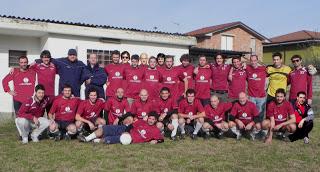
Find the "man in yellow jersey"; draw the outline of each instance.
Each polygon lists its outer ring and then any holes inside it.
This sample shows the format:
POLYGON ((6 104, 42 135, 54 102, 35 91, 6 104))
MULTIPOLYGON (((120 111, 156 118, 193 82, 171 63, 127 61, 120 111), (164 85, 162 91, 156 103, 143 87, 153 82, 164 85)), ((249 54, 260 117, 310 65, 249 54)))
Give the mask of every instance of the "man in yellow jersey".
POLYGON ((272 55, 273 63, 273 65, 267 67, 266 71, 269 78, 269 83, 267 91, 268 94, 267 99, 267 104, 273 100, 275 99, 275 92, 280 88, 284 89, 286 92, 287 88, 287 82, 290 71, 291 73, 291 69, 290 67, 283 64, 282 55, 281 53, 277 52, 272 55))

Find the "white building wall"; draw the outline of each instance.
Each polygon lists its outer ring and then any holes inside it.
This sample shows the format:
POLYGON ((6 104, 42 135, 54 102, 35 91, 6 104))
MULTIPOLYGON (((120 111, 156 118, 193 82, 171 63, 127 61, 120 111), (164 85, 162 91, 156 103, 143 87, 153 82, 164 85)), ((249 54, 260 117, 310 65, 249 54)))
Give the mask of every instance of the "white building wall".
MULTIPOLYGON (((1 81, 9 72, 9 50, 22 50, 27 51, 27 55, 29 59, 29 61, 32 61, 40 55, 40 38, 32 37, 13 36, 7 35, 0 35, 0 75, 1 81)), ((12 98, 9 94, 5 93, 2 87, 1 86, 0 93, 0 112, 12 112, 13 110, 13 102, 12 98)), ((12 86, 12 83, 9 84, 12 86)))

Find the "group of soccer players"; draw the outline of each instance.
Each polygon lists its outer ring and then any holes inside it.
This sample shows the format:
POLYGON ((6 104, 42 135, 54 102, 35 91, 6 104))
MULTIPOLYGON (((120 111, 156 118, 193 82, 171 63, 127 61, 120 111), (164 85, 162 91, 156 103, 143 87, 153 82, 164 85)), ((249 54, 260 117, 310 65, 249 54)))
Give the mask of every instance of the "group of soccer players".
POLYGON ((121 53, 116 50, 111 53, 112 63, 107 65, 103 68, 99 66, 97 54, 90 54, 86 65, 77 58, 77 53, 76 49, 70 49, 66 58, 52 58, 50 52, 44 49, 39 58, 29 65, 27 56, 20 56, 19 61, 19 68, 13 68, 10 72, 2 81, 4 91, 13 96, 14 107, 16 114, 15 123, 23 143, 27 143, 30 139, 35 142, 47 135, 54 140, 77 138, 81 141, 86 142, 92 141, 110 144, 122 142, 121 135, 128 134, 132 143, 150 142, 154 144, 163 142, 165 135, 173 140, 181 140, 188 136, 194 139, 201 136, 205 139, 212 137, 220 138, 228 136, 240 139, 243 135, 253 140, 258 137, 271 144, 274 132, 278 138, 292 141, 303 139, 305 143, 309 143, 308 133, 312 130, 314 114, 310 105, 312 101, 312 76, 317 72, 312 65, 306 67, 302 65, 302 57, 295 54, 291 59, 294 69, 283 64, 281 53, 273 53, 273 65, 267 66, 260 62, 258 56, 252 55, 244 63, 242 57, 231 57, 231 64, 226 63, 227 58, 221 54, 216 54, 214 62, 209 62, 205 55, 200 55, 197 65, 193 66, 191 57, 186 53, 180 57, 180 65, 174 66, 174 57, 160 53, 155 57, 149 57, 146 53, 131 55, 126 51, 121 53), (59 74, 59 94, 55 95, 55 74, 59 74), (80 99, 81 84, 85 84, 85 100, 80 99), (286 100, 287 88, 290 84, 289 99, 286 100), (9 87, 9 81, 13 81, 14 88, 9 87))

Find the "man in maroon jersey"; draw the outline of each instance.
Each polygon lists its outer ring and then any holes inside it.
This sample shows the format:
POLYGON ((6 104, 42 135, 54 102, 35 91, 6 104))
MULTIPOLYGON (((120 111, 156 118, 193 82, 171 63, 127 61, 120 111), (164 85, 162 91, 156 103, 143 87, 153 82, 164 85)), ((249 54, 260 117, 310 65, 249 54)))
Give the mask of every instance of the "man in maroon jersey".
POLYGON ((255 135, 260 132, 261 128, 261 125, 259 119, 259 112, 256 106, 253 102, 249 101, 247 96, 245 92, 240 92, 238 98, 239 99, 233 106, 230 113, 229 118, 230 118, 229 125, 230 128, 233 133, 236 134, 236 138, 239 140, 241 138, 242 134, 246 133, 250 134, 252 140, 256 139, 255 138, 255 135))
POLYGON ((108 124, 111 125, 118 125, 119 123, 119 119, 125 114, 130 111, 130 107, 127 100, 124 96, 124 91, 122 88, 118 88, 116 91, 115 96, 108 99, 104 107, 105 115, 108 115, 108 124))
POLYGON ((161 53, 158 53, 156 60, 157 60, 157 66, 160 68, 165 68, 165 54, 161 53))
POLYGON ((302 65, 302 57, 299 55, 295 55, 291 57, 291 60, 293 64, 294 68, 289 74, 288 81, 289 84, 291 84, 289 96, 289 99, 292 104, 295 104, 296 100, 296 96, 298 92, 303 91, 307 94, 307 102, 310 106, 312 103, 312 77, 310 73, 309 75, 308 69, 302 65))
POLYGON ((228 77, 229 83, 229 87, 228 96, 229 100, 233 101, 238 99, 238 96, 240 92, 245 92, 246 90, 246 72, 243 68, 242 66, 241 57, 233 57, 232 60, 232 67, 230 70, 228 77))
POLYGON ((148 54, 144 53, 140 54, 140 59, 139 57, 140 63, 139 67, 140 66, 143 70, 144 69, 148 68, 148 58, 149 60, 148 54))
POLYGON ((258 64, 258 56, 256 55, 251 55, 250 58, 250 64, 246 66, 247 77, 248 89, 249 100, 256 104, 257 109, 258 107, 260 120, 261 122, 264 118, 265 109, 266 105, 266 95, 265 90, 267 73, 266 72, 266 67, 258 64))
POLYGON ((196 94, 194 89, 188 89, 186 92, 186 98, 182 100, 179 104, 178 110, 179 120, 179 127, 181 131, 181 136, 183 140, 185 134, 186 134, 185 130, 185 126, 186 124, 192 127, 193 128, 194 126, 194 130, 192 134, 190 133, 192 139, 196 139, 198 133, 202 127, 204 120, 205 114, 204 109, 201 103, 198 99, 195 98, 195 94, 196 94))
POLYGON ((155 104, 157 113, 160 114, 157 125, 161 130, 164 130, 164 127, 170 131, 171 137, 169 137, 173 140, 176 140, 176 135, 178 127, 178 110, 177 112, 178 107, 177 103, 170 97, 170 92, 169 88, 165 87, 163 87, 160 92, 160 98, 157 99, 155 104))
POLYGON ((292 106, 285 98, 286 95, 285 90, 280 88, 276 92, 276 98, 275 100, 270 102, 267 106, 267 112, 266 114, 268 119, 265 119, 262 123, 262 128, 266 134, 267 133, 268 133, 267 137, 265 141, 267 143, 271 143, 272 141, 273 132, 277 132, 278 137, 283 139, 291 133, 294 133, 296 129, 296 120, 293 107, 292 106))
POLYGON ((188 81, 186 78, 182 78, 180 70, 177 70, 177 68, 173 66, 173 56, 166 56, 165 61, 166 68, 161 70, 162 78, 162 87, 168 87, 170 90, 172 94, 172 98, 176 101, 178 101, 179 97, 183 95, 179 94, 179 82, 184 82, 185 87, 185 91, 188 87, 188 81))
POLYGON ((186 89, 185 83, 180 81, 178 87, 179 87, 178 90, 179 100, 183 99, 184 98, 183 96, 187 88, 193 89, 194 87, 193 77, 194 67, 191 63, 191 56, 190 58, 189 54, 183 54, 180 58, 181 65, 178 66, 177 65, 176 70, 180 70, 180 80, 186 79, 188 82, 187 87, 186 89))
POLYGON ((45 89, 43 85, 40 84, 35 87, 35 95, 27 100, 28 101, 24 102, 18 112, 17 117, 15 120, 16 126, 20 135, 22 138, 22 143, 24 144, 28 143, 28 136, 31 131, 31 138, 33 142, 37 142, 39 141, 38 137, 49 125, 49 121, 48 119, 43 117, 45 110, 46 107, 50 104, 52 100, 47 96, 45 96, 45 89))
POLYGON ((139 97, 141 97, 132 104, 130 112, 135 115, 135 118, 146 120, 147 120, 148 116, 147 115, 152 111, 154 111, 154 106, 152 101, 148 98, 149 96, 147 90, 143 89, 142 89, 139 94, 139 97))
POLYGON ((92 88, 88 91, 88 99, 86 100, 81 101, 77 110, 76 116, 75 117, 77 130, 80 132, 87 131, 92 131, 96 129, 98 127, 106 124, 106 122, 102 117, 101 119, 100 114, 104 107, 104 99, 100 98, 98 98, 98 92, 96 89, 92 88))
POLYGON ((209 67, 208 69, 206 66, 207 64, 207 60, 205 56, 204 55, 200 55, 199 58, 199 65, 196 70, 198 71, 194 73, 196 74, 194 76, 195 84, 195 90, 197 90, 196 94, 196 98, 200 100, 203 106, 204 106, 210 103, 210 89, 212 76, 212 72, 209 67))
POLYGON ((124 64, 125 68, 128 68, 130 65, 129 60, 130 62, 130 57, 131 57, 129 52, 127 51, 123 51, 121 54, 121 62, 123 66, 124 64))
MULTIPOLYGON (((148 114, 148 117, 146 121, 140 119, 136 119, 133 121, 124 125, 116 125, 118 126, 110 125, 106 125, 101 128, 100 128, 93 133, 86 137, 81 136, 80 135, 79 140, 83 142, 89 142, 97 138, 102 137, 103 139, 97 141, 101 142, 101 141, 107 144, 113 144, 120 143, 120 138, 122 134, 129 134, 132 139, 132 143, 141 143, 148 142, 151 144, 155 144, 164 142, 164 139, 160 132, 160 130, 155 125, 157 121, 158 116, 156 112, 151 112, 153 113, 148 114)), ((128 118, 132 118, 129 115, 128 118)))
POLYGON ((211 131, 212 132, 213 132, 215 136, 219 139, 222 137, 223 133, 227 132, 229 130, 229 126, 226 119, 227 115, 225 114, 229 113, 232 107, 232 103, 228 102, 220 102, 219 97, 215 95, 212 95, 210 99, 210 104, 209 104, 204 107, 205 111, 205 121, 203 125, 203 129, 206 133, 206 137, 208 137, 211 131))
POLYGON ((142 81, 144 77, 144 70, 143 68, 139 66, 139 56, 135 54, 131 56, 131 66, 128 68, 124 70, 124 79, 126 83, 126 95, 129 105, 131 106, 134 101, 134 100, 139 98, 139 93, 142 87, 142 81))
POLYGON ((22 56, 18 58, 19 62, 19 69, 14 69, 14 71, 10 73, 3 78, 2 83, 4 91, 12 96, 13 96, 13 102, 16 115, 18 111, 23 102, 26 102, 29 98, 33 96, 36 77, 36 72, 28 67, 28 59, 26 56, 22 56), (13 81, 13 84, 14 88, 10 88, 9 85, 9 81, 13 81))
POLYGON ((216 94, 222 101, 226 101, 228 96, 228 76, 231 66, 232 65, 226 64, 225 63, 225 56, 221 54, 217 54, 215 58, 215 63, 213 63, 210 65, 212 72, 212 89, 215 95, 216 94))
POLYGON ((55 99, 49 113, 48 112, 48 117, 50 121, 49 132, 50 130, 50 135, 55 138, 56 142, 57 141, 61 139, 61 135, 63 135, 66 140, 70 140, 71 138, 77 134, 77 132, 76 125, 74 124, 76 112, 80 101, 80 99, 76 97, 72 97, 72 90, 71 86, 66 84, 63 88, 62 95, 55 99))
POLYGON ((116 50, 111 53, 111 55, 112 63, 107 65, 105 68, 105 72, 107 73, 108 77, 106 91, 106 96, 107 98, 115 96, 116 89, 119 88, 123 88, 123 83, 124 65, 120 64, 120 52, 117 50, 116 50))
POLYGON ((144 79, 143 83, 142 88, 147 90, 149 94, 149 98, 152 100, 158 99, 159 95, 159 91, 161 87, 161 86, 160 82, 162 81, 161 74, 159 70, 159 66, 157 66, 157 62, 155 56, 154 58, 153 56, 149 58, 149 67, 145 70, 144 79))

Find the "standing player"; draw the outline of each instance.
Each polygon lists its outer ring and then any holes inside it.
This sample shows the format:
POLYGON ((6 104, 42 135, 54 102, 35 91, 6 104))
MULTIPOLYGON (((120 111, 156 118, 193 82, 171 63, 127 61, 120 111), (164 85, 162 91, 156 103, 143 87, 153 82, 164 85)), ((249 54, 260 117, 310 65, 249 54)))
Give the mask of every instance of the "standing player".
POLYGON ((285 98, 286 95, 285 90, 280 88, 276 91, 275 96, 276 94, 276 99, 270 102, 267 106, 267 114, 266 114, 268 119, 265 119, 262 123, 262 127, 265 133, 269 132, 268 133, 268 135, 265 141, 267 143, 271 143, 272 141, 273 132, 277 132, 277 136, 284 138, 288 134, 287 132, 291 133, 295 132, 296 128, 296 120, 293 107, 292 106, 285 98))
POLYGON ((146 53, 142 53, 140 56, 140 65, 139 66, 143 69, 144 69, 148 68, 148 59, 149 59, 147 54, 146 53))
POLYGON ((119 123, 119 119, 125 114, 130 111, 130 108, 127 100, 124 96, 124 91, 122 88, 118 88, 116 91, 115 96, 108 99, 104 107, 105 115, 107 114, 108 116, 108 124, 111 125, 118 125, 119 123))
POLYGON ((111 54, 112 63, 107 65, 105 68, 105 72, 107 73, 108 77, 106 91, 106 96, 107 98, 115 96, 115 95, 117 88, 123 88, 123 79, 124 69, 124 65, 120 64, 120 53, 118 50, 114 50, 111 54))
POLYGON ((129 52, 127 51, 123 51, 121 54, 121 62, 123 66, 124 64, 125 68, 128 68, 130 65, 129 60, 130 62, 130 57, 131 57, 129 52))
POLYGON ((245 70, 244 70, 242 66, 241 57, 233 57, 232 60, 232 67, 230 70, 228 77, 229 83, 229 87, 228 96, 229 100, 233 101, 238 99, 238 96, 240 92, 245 92, 246 90, 246 82, 247 74, 245 70))
POLYGON ((147 115, 152 111, 154 111, 154 106, 152 101, 148 98, 149 96, 147 90, 143 89, 142 89, 139 94, 139 97, 141 98, 138 99, 132 104, 130 112, 135 115, 135 118, 146 120, 147 120, 148 116, 147 115))
POLYGON ((261 128, 261 125, 259 119, 259 112, 255 104, 248 100, 247 96, 244 92, 240 92, 239 95, 239 101, 234 104, 231 110, 229 118, 230 118, 229 125, 230 128, 233 133, 236 134, 236 138, 239 140, 244 132, 249 132, 250 136, 253 141, 255 139, 255 135, 260 132, 261 128))
POLYGON ((280 53, 274 53, 272 56, 273 61, 273 65, 272 66, 268 66, 266 70, 269 78, 269 83, 267 91, 268 95, 267 96, 267 104, 275 99, 275 92, 280 88, 284 89, 285 93, 286 92, 287 86, 287 82, 289 73, 291 72, 291 68, 289 66, 283 65, 282 54, 280 53))
POLYGON ((165 68, 165 54, 161 53, 160 52, 157 56, 156 61, 157 59, 157 66, 162 69, 165 68))
POLYGON ((132 55, 131 58, 131 66, 128 68, 124 70, 124 79, 126 83, 126 96, 128 100, 130 107, 136 98, 137 99, 139 97, 139 93, 142 87, 142 80, 144 77, 144 70, 143 68, 139 66, 139 56, 137 55, 132 55))
POLYGON ((99 126, 105 125, 106 121, 102 118, 101 119, 100 114, 104 107, 104 99, 100 98, 98 98, 98 91, 92 88, 93 89, 88 90, 88 99, 81 101, 77 110, 77 112, 75 118, 76 122, 75 123, 78 131, 81 132, 85 131, 89 132, 94 130, 99 126))
POLYGON ((56 141, 60 140, 63 135, 66 140, 70 139, 77 134, 77 131, 75 123, 74 125, 75 117, 76 113, 80 99, 76 97, 72 97, 72 89, 70 85, 65 85, 63 88, 62 96, 59 97, 55 99, 48 115, 50 122, 49 130, 51 135, 55 138, 56 141))
POLYGON ((28 59, 26 56, 22 56, 18 58, 19 62, 19 69, 13 69, 15 70, 11 73, 10 73, 3 78, 2 83, 4 91, 12 96, 13 96, 13 102, 16 115, 18 111, 23 102, 26 102, 29 98, 33 96, 36 77, 36 72, 28 67, 28 59), (13 84, 14 88, 13 89, 9 87, 9 82, 13 80, 13 84))
POLYGON ((223 101, 227 101, 228 95, 228 78, 229 72, 231 68, 231 65, 227 64, 225 64, 225 56, 221 54, 217 54, 215 58, 215 63, 213 63, 210 65, 212 72, 212 89, 215 95, 216 95, 223 101))
POLYGON ((17 117, 15 120, 16 126, 20 135, 22 138, 22 143, 24 144, 28 143, 28 136, 31 130, 31 138, 33 142, 37 142, 39 141, 38 137, 49 125, 49 121, 48 119, 43 117, 46 108, 51 102, 50 97, 46 96, 45 95, 45 91, 44 86, 39 84, 35 88, 35 95, 27 100, 28 101, 24 102, 18 112, 17 117))
POLYGON ((255 103, 259 111, 259 118, 261 122, 264 118, 265 109, 266 103, 266 95, 265 91, 266 79, 266 70, 265 66, 259 65, 258 60, 258 56, 256 55, 251 55, 250 58, 250 64, 246 66, 248 89, 249 100, 254 103, 255 103))
POLYGON ((205 111, 205 122, 203 125, 203 129, 206 133, 207 137, 211 131, 213 131, 216 137, 220 139, 222 137, 223 133, 227 132, 229 128, 229 126, 226 119, 227 115, 225 114, 229 113, 232 107, 232 103, 228 102, 220 102, 219 97, 215 95, 212 95, 210 99, 210 104, 209 104, 204 107, 205 111))
POLYGON ((107 76, 103 68, 99 67, 97 56, 96 54, 90 54, 89 57, 88 61, 88 65, 86 67, 87 70, 89 71, 90 77, 86 82, 86 86, 85 93, 86 99, 88 99, 89 92, 88 91, 92 89, 94 89, 97 91, 99 99, 100 98, 106 99, 105 98, 104 88, 103 87, 106 82, 107 78, 107 76))
POLYGON ((181 131, 181 136, 183 140, 185 134, 186 134, 185 130, 185 126, 186 124, 192 127, 195 126, 194 129, 193 134, 192 132, 191 137, 192 139, 196 139, 198 133, 202 127, 204 120, 205 114, 204 109, 199 100, 195 98, 195 90, 189 88, 186 92, 186 98, 182 100, 179 104, 178 110, 179 120, 179 127, 181 131))
POLYGON ((185 90, 188 88, 188 80, 184 78, 182 78, 181 79, 180 71, 181 70, 177 70, 176 67, 173 66, 173 56, 166 56, 165 61, 165 69, 163 69, 161 70, 162 78, 162 87, 166 87, 170 89, 172 98, 176 101, 178 101, 179 97, 181 96, 179 93, 179 82, 183 79, 185 90))
POLYGON ((163 87, 160 92, 160 98, 157 99, 156 104, 156 109, 158 114, 160 114, 158 121, 158 129, 159 127, 162 131, 166 126, 168 130, 171 131, 171 136, 169 137, 173 140, 176 140, 176 135, 178 127, 178 110, 177 112, 178 107, 177 103, 170 97, 170 91, 167 87, 163 87))
POLYGON ((294 68, 294 70, 290 72, 288 81, 291 85, 290 90, 289 99, 292 104, 295 104, 296 100, 296 97, 297 93, 302 91, 306 93, 307 95, 307 102, 308 104, 312 104, 312 76, 308 73, 308 69, 302 65, 302 59, 300 55, 295 55, 291 57, 291 60, 293 64, 294 68))
POLYGON ((191 56, 190 58, 189 54, 183 54, 180 58, 181 65, 180 65, 176 67, 175 66, 175 70, 181 70, 178 72, 180 72, 179 76, 180 80, 178 83, 179 83, 178 88, 179 101, 184 98, 184 96, 186 89, 194 89, 194 85, 193 78, 194 67, 191 63, 191 56), (184 79, 188 81, 187 83, 189 83, 186 86, 184 82, 181 82, 181 80, 185 80, 184 79))
POLYGON ((161 67, 157 66, 156 58, 154 57, 150 57, 149 60, 149 67, 145 70, 143 86, 141 87, 148 91, 150 99, 153 100, 157 99, 159 96, 159 92, 161 84, 160 85, 161 79, 162 81, 160 70, 159 72, 159 68, 161 67))
POLYGON ((197 90, 196 94, 196 98, 200 100, 203 106, 204 106, 210 103, 210 90, 212 74, 210 68, 205 67, 207 64, 207 60, 205 56, 204 55, 200 55, 199 58, 199 67, 197 67, 194 78, 195 82, 195 90, 197 90))

